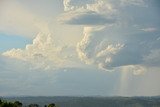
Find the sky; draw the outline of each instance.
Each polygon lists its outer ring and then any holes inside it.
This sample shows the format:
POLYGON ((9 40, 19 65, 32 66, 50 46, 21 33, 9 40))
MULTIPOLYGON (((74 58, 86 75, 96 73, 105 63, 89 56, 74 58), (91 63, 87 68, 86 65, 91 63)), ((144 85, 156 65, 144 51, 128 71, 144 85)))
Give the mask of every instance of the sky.
POLYGON ((155 96, 160 95, 160 25, 160 0, 40 0, 36 1, 30 0, 1 0, 0 3, 0 96, 155 96))

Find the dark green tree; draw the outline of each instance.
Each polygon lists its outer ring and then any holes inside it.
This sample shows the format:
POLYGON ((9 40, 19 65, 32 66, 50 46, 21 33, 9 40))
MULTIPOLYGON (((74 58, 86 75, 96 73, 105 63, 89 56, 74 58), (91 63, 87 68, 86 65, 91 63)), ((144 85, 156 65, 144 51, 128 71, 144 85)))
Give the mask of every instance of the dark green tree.
POLYGON ((0 106, 2 104, 2 100, 0 98, 0 106))
POLYGON ((15 106, 14 105, 14 104, 10 102, 2 102, 2 105, 1 103, 0 107, 17 107, 15 106))
POLYGON ((22 107, 22 103, 18 101, 15 101, 14 104, 15 107, 22 107))
POLYGON ((49 107, 55 107, 57 106, 53 103, 52 103, 47 106, 49 107))
POLYGON ((39 105, 37 104, 31 104, 27 107, 39 107, 39 105))

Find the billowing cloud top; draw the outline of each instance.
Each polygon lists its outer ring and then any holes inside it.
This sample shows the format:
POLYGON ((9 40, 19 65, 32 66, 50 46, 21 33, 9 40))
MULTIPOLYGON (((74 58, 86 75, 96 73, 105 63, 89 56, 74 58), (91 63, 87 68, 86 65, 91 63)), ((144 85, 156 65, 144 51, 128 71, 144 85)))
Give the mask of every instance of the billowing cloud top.
POLYGON ((3 53, 4 56, 8 56, 12 58, 14 58, 25 61, 29 62, 33 64, 34 64, 35 68, 41 68, 47 70, 55 69, 59 68, 72 67, 73 65, 76 66, 76 62, 72 61, 72 57, 73 58, 76 56, 74 50, 76 50, 72 47, 66 47, 68 46, 59 47, 55 45, 54 40, 51 34, 49 34, 39 33, 33 41, 33 43, 31 44, 26 45, 26 48, 24 50, 20 49, 14 49, 7 51, 3 53), (68 53, 68 51, 73 53, 72 54, 68 53))

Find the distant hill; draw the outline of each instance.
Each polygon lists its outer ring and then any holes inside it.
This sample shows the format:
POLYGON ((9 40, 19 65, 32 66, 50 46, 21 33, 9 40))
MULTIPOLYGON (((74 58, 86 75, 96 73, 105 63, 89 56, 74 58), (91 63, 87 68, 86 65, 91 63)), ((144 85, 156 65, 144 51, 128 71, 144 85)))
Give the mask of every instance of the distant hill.
POLYGON ((18 100, 19 101, 23 103, 23 105, 36 104, 40 105, 42 107, 45 105, 52 103, 54 103, 60 107, 160 107, 160 96, 155 96, 157 97, 1 97, 1 99, 13 102, 18 100))

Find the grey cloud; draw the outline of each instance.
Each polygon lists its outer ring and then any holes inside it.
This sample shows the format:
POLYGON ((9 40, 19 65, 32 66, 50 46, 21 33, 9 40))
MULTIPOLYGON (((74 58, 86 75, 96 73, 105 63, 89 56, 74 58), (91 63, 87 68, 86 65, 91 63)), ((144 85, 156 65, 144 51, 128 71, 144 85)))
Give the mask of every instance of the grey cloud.
POLYGON ((115 22, 115 18, 106 16, 107 15, 97 13, 92 11, 79 11, 81 12, 77 11, 70 11, 72 12, 68 12, 64 14, 63 14, 59 20, 61 22, 66 24, 77 25, 100 25, 111 24, 115 22))
POLYGON ((157 39, 160 36, 156 34, 160 32, 159 31, 155 32, 144 32, 139 30, 132 27, 131 28, 127 27, 121 28, 123 27, 112 26, 111 28, 107 28, 101 29, 97 31, 95 29, 91 28, 87 30, 84 30, 84 37, 81 42, 78 43, 77 48, 78 53, 80 58, 85 62, 90 64, 94 64, 103 69, 107 70, 117 67, 132 65, 137 65, 151 66, 159 64, 160 60, 158 58, 159 51, 151 51, 154 50, 160 49, 160 42, 157 41, 157 39), (124 31, 130 31, 135 33, 131 34, 133 33, 127 33, 124 31), (145 58, 147 58, 147 65, 146 64, 145 58), (117 28, 118 29, 120 30, 118 32, 117 28), (148 61, 149 62, 151 63, 149 65, 148 61), (154 64, 153 62, 152 60, 154 60, 154 64), (152 56, 157 55, 154 57, 152 56))
POLYGON ((42 90, 38 90, 40 89, 44 89, 49 87, 54 84, 55 78, 56 73, 54 72, 48 71, 44 72, 44 69, 31 69, 34 67, 31 64, 24 61, 7 57, 1 56, 0 54, 0 83, 1 81, 0 88, 0 95, 4 96, 25 95, 31 95, 31 93, 35 95, 40 95, 42 90))
MULTIPOLYGON (((151 66, 159 64, 160 60, 157 59, 158 56, 153 58, 152 56, 158 53, 159 55, 159 51, 154 51, 160 49, 159 34, 160 33, 159 28, 160 28, 159 23, 160 22, 158 18, 159 16, 155 10, 154 5, 148 5, 148 7, 140 6, 137 7, 136 3, 135 5, 129 5, 122 7, 117 7, 115 8, 119 9, 117 13, 118 20, 111 26, 105 26, 106 28, 98 30, 93 28, 93 26, 88 29, 88 31, 84 29, 84 38, 78 43, 77 48, 78 53, 81 60, 85 62, 90 64, 94 64, 100 68, 105 69, 103 70, 113 69, 117 67, 128 66, 132 65, 139 66, 151 66), (147 58, 147 62, 143 59, 147 58), (143 12, 147 11, 147 13, 143 12), (151 59, 155 61, 151 61, 151 60, 151 59), (99 55, 102 54, 103 56, 99 55)), ((139 1, 135 0, 135 3, 139 1)))
MULTIPOLYGON (((40 69, 35 70, 29 69, 29 65, 28 65, 24 62, 9 58, 1 56, 0 59, 0 65, 4 67, 0 69, 0 83, 1 81, 0 88, 0 95, 5 96, 19 96, 23 95, 42 96, 60 96, 58 95, 67 96, 67 95, 74 96, 78 95, 80 96, 84 95, 87 96, 100 95, 104 96, 109 95, 113 96, 114 95, 119 95, 123 96, 126 95, 130 96, 139 95, 158 95, 160 91, 160 86, 158 82, 156 82, 160 80, 159 76, 160 72, 156 71, 160 69, 157 69, 151 72, 147 72, 146 74, 139 76, 133 76, 132 72, 125 72, 127 77, 121 76, 125 74, 124 73, 124 72, 115 72, 111 73, 107 72, 99 72, 102 71, 94 68, 70 68, 62 69, 57 70, 57 72, 51 72, 53 71, 45 72, 40 69), (22 65, 19 67, 17 66, 22 65)), ((150 68, 150 70, 154 70, 152 69, 150 68)))
POLYGON ((146 65, 155 67, 159 67, 160 65, 160 48, 156 49, 151 50, 149 54, 143 57, 143 59, 146 65))
POLYGON ((121 0, 122 5, 134 5, 141 6, 145 6, 145 0, 121 0))
POLYGON ((126 36, 126 42, 123 43, 125 43, 125 47, 116 55, 115 56, 113 59, 114 60, 116 60, 111 63, 111 65, 116 66, 130 65, 143 64, 145 63, 144 59, 144 55, 145 56, 149 55, 151 51, 155 49, 159 49, 160 47, 160 43, 157 43, 156 39, 158 36, 155 32, 153 33, 137 32, 138 33, 127 35, 126 36))

